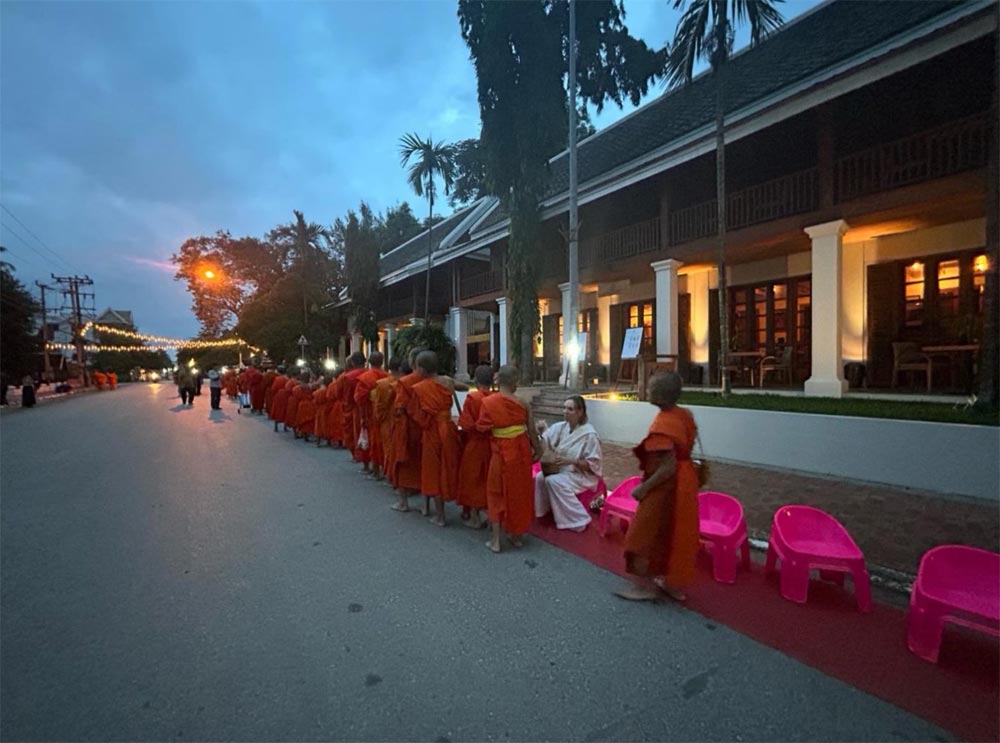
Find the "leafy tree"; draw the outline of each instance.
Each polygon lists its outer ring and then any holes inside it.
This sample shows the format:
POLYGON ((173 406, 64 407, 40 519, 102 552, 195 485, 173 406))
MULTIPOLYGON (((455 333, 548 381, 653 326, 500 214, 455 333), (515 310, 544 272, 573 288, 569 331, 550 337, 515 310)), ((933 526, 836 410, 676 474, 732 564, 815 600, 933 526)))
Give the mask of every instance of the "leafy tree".
POLYGON ((687 1, 687 7, 678 22, 667 63, 667 83, 675 87, 691 82, 695 63, 699 59, 709 60, 715 79, 716 170, 717 210, 717 256, 720 338, 720 378, 723 395, 729 392, 729 380, 724 361, 729 349, 728 318, 728 302, 725 267, 726 259, 726 233, 725 140, 724 119, 725 73, 732 51, 736 23, 749 23, 751 42, 755 46, 770 32, 781 26, 783 19, 775 5, 783 0, 673 0, 674 9, 680 9, 687 1))
POLYGON ((450 193, 454 177, 454 148, 441 142, 436 143, 429 137, 425 140, 411 132, 400 138, 401 166, 409 165, 408 182, 418 196, 426 195, 429 205, 428 228, 428 262, 426 278, 424 322, 429 320, 430 279, 432 264, 433 242, 433 211, 437 179, 442 180, 445 196, 450 193))
POLYGON ((448 203, 454 208, 471 203, 488 194, 486 183, 486 173, 482 150, 478 139, 466 139, 454 144, 454 155, 455 175, 453 188, 448 203))
POLYGON ((40 337, 35 331, 35 315, 40 312, 40 307, 27 289, 14 275, 12 266, 5 262, 0 266, 0 369, 6 379, 18 384, 23 375, 35 372, 38 366, 41 348, 40 337))
MULTIPOLYGON (((387 242, 414 229, 407 226, 405 216, 395 215, 392 232, 388 234, 385 221, 374 213, 365 201, 361 203, 357 212, 350 210, 344 219, 336 219, 333 229, 333 239, 343 252, 345 264, 345 275, 351 301, 351 314, 358 332, 368 341, 377 341, 378 331, 375 315, 379 285, 379 261, 381 250, 387 242)), ((406 206, 407 213, 419 229, 419 225, 406 206)))
MULTIPOLYGON (((481 143, 488 191, 499 198, 511 217, 506 268, 513 354, 526 383, 531 383, 532 338, 538 331, 537 287, 540 219, 539 203, 544 196, 549 176, 548 159, 566 146, 568 121, 568 96, 564 81, 568 76, 568 2, 553 0, 526 0, 518 3, 460 0, 458 12, 463 38, 470 50, 477 75, 482 132, 481 143)), ((663 69, 666 53, 654 51, 628 33, 621 1, 598 0, 577 4, 577 87, 582 101, 600 111, 607 99, 621 106, 626 98, 638 104, 651 82, 663 69)))
POLYGON ((434 323, 424 323, 405 327, 398 332, 393 344, 393 357, 406 358, 411 350, 415 348, 432 351, 436 353, 438 357, 440 371, 445 374, 454 375, 456 366, 456 350, 453 342, 441 325, 434 323))
POLYGON ((383 254, 401 245, 419 234, 424 228, 421 222, 415 216, 409 204, 405 201, 396 206, 388 208, 384 216, 379 221, 379 253, 383 254))
MULTIPOLYGON (((299 275, 301 290, 302 312, 302 333, 308 328, 310 311, 315 312, 330 299, 328 292, 331 287, 328 256, 324 246, 331 236, 330 231, 316 223, 307 223, 302 212, 294 211, 295 221, 278 227, 271 231, 268 236, 270 242, 275 245, 284 257, 288 271, 299 275)), ((280 280, 287 281, 289 277, 287 272, 280 280)))

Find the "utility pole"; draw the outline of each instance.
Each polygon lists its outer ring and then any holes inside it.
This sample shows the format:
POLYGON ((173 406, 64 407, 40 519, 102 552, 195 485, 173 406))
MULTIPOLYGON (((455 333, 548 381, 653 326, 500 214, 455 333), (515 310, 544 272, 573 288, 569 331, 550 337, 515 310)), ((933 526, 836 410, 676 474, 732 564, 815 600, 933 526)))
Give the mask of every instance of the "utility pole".
POLYGON ((568 78, 569 100, 569 135, 568 150, 569 172, 569 223, 568 246, 568 307, 563 308, 563 330, 564 348, 567 355, 567 386, 571 389, 578 389, 580 385, 579 362, 586 350, 579 348, 578 320, 579 308, 578 206, 577 201, 577 141, 576 78, 577 56, 576 21, 576 0, 569 0, 569 71, 568 78))
POLYGON ((82 386, 88 386, 89 382, 86 372, 83 345, 83 340, 81 333, 83 326, 82 307, 80 286, 92 286, 95 282, 88 276, 57 276, 52 273, 52 279, 62 286, 67 287, 62 290, 63 295, 69 299, 71 305, 73 321, 74 340, 77 352, 77 360, 80 370, 82 386))
POLYGON ((46 299, 46 291, 54 291, 54 288, 44 284, 36 280, 35 284, 40 289, 41 299, 42 328, 43 350, 45 381, 51 381, 51 364, 48 346, 49 338, 47 318, 46 299))

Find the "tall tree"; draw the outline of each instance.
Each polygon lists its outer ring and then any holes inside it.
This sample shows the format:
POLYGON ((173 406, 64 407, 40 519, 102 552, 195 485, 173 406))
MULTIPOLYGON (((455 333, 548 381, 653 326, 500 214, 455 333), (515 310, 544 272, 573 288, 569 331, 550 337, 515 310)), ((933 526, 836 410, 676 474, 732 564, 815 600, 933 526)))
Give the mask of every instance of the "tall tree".
POLYGON ((302 334, 308 329, 310 309, 315 306, 314 312, 318 310, 319 304, 326 297, 319 297, 310 291, 310 286, 316 283, 309 280, 321 266, 327 256, 324 241, 329 239, 330 233, 328 229, 314 222, 306 222, 302 212, 294 210, 295 221, 276 228, 269 233, 268 239, 281 250, 286 263, 300 278, 302 306, 302 334))
POLYGON ((710 63, 715 81, 715 113, 717 224, 717 256, 720 338, 719 360, 720 368, 720 384, 723 394, 728 394, 730 386, 725 360, 729 350, 728 305, 726 274, 726 211, 725 128, 724 124, 726 68, 732 53, 736 24, 749 24, 752 45, 758 44, 765 36, 784 22, 776 6, 784 0, 673 0, 674 10, 688 4, 677 24, 667 63, 667 84, 673 86, 685 85, 692 80, 696 60, 703 59, 710 63))
POLYGON ((405 201, 395 206, 387 209, 384 217, 379 220, 379 254, 384 254, 408 241, 420 233, 424 228, 421 223, 415 216, 409 204, 405 201))
MULTIPOLYGON (((545 195, 549 177, 548 159, 566 146, 568 121, 566 79, 568 75, 568 3, 563 0, 525 0, 517 3, 482 0, 459 0, 458 11, 462 34, 476 68, 482 128, 480 142, 489 192, 500 199, 511 220, 506 264, 510 331, 515 360, 526 384, 532 381, 532 340, 538 331, 537 286, 541 200, 545 195)), ((583 101, 600 111, 608 99, 621 106, 626 98, 637 105, 663 67, 666 53, 654 51, 628 33, 622 3, 615 0, 596 0, 577 4, 577 89, 583 101)))
POLYGON ((450 205, 454 208, 471 203, 487 194, 485 165, 479 139, 468 139, 457 142, 454 146, 455 181, 449 200, 450 205))
POLYGON ((5 262, 0 267, 0 370, 3 374, 5 382, 18 383, 24 374, 35 372, 39 365, 40 337, 35 331, 35 317, 40 312, 40 308, 28 289, 14 276, 13 267, 5 262))
MULTIPOLYGON (((351 312, 357 330, 367 341, 376 342, 378 335, 375 313, 379 286, 379 259, 382 246, 386 244, 385 223, 378 215, 374 214, 367 203, 361 202, 357 211, 349 210, 345 218, 336 220, 333 227, 333 240, 343 252, 345 267, 345 280, 350 292, 351 312)), ((411 216, 419 232, 419 223, 411 216)), ((394 230, 403 226, 396 224, 394 230)))
POLYGON ((441 179, 445 195, 449 195, 454 178, 454 148, 442 142, 434 142, 429 136, 426 140, 411 132, 400 138, 400 149, 401 163, 403 167, 409 165, 408 182, 418 196, 426 195, 429 205, 428 228, 428 260, 425 290, 425 300, 424 323, 429 320, 429 302, 433 247, 433 210, 436 191, 436 180, 441 179))

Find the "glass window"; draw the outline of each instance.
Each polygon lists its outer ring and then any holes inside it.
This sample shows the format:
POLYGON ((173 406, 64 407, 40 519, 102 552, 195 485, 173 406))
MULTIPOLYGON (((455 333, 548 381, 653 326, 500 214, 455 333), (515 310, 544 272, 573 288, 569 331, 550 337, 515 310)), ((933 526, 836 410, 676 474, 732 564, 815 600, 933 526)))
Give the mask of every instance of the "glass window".
POLYGON ((766 349, 767 345, 769 323, 768 322, 767 297, 768 292, 766 287, 756 287, 754 290, 754 315, 755 319, 754 332, 754 349, 759 350, 766 349))
POLYGON ((915 327, 923 324, 924 314, 924 263, 920 261, 916 261, 904 267, 905 326, 910 327, 915 327))
POLYGON ((939 313, 942 318, 955 317, 959 314, 960 288, 960 263, 958 259, 939 262, 937 273, 938 305, 939 313))
POLYGON ((775 346, 783 346, 788 343, 787 312, 788 308, 787 295, 787 285, 783 283, 772 285, 774 328, 773 339, 775 346))
POLYGON ((628 305, 627 326, 629 328, 643 327, 643 346, 644 350, 651 350, 654 348, 653 327, 653 303, 641 303, 628 305))
POLYGON ((973 260, 973 284, 975 295, 975 305, 979 313, 984 312, 984 298, 985 278, 988 265, 988 257, 984 254, 976 256, 973 260))

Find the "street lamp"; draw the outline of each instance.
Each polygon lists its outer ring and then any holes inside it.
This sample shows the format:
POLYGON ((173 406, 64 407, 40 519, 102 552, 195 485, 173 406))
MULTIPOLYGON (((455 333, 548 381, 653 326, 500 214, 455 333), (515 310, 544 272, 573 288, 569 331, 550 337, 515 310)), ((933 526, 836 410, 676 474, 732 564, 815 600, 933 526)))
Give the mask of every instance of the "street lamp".
POLYGON ((203 274, 205 278, 210 280, 216 278, 216 274, 213 270, 209 269, 206 269, 203 274))
POLYGON ((306 361, 302 358, 300 358, 296 360, 296 366, 300 368, 305 366, 306 361))

